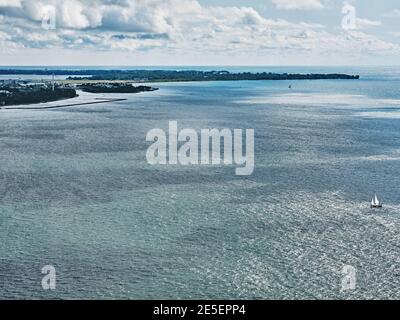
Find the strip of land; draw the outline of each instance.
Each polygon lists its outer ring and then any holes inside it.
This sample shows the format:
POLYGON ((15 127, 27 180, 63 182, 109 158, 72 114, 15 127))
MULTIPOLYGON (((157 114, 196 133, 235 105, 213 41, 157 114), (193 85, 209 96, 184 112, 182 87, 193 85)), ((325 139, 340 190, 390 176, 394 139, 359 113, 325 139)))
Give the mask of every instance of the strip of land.
POLYGON ((111 81, 118 81, 153 82, 170 82, 193 81, 222 81, 255 80, 316 80, 335 79, 352 80, 361 78, 357 75, 337 74, 300 74, 282 73, 260 72, 256 73, 246 72, 233 73, 225 70, 213 71, 183 70, 89 70, 85 69, 81 70, 27 69, 0 69, 0 75, 27 75, 45 75, 49 76, 54 75, 61 76, 63 75, 68 76, 67 80, 75 80, 80 81, 84 80, 111 81))
POLYGON ((76 106, 89 105, 106 103, 113 102, 125 101, 128 99, 98 99, 101 101, 81 102, 82 103, 65 104, 52 106, 32 107, 0 107, 0 109, 9 110, 37 110, 54 109, 70 107, 76 106))
POLYGON ((6 106, 25 105, 51 102, 78 97, 76 90, 80 90, 84 92, 97 93, 116 93, 125 94, 130 93, 151 92, 159 89, 146 86, 136 86, 132 83, 92 83, 70 84, 63 84, 54 81, 34 82, 12 80, 14 81, 0 81, 0 108, 7 109, 6 106))

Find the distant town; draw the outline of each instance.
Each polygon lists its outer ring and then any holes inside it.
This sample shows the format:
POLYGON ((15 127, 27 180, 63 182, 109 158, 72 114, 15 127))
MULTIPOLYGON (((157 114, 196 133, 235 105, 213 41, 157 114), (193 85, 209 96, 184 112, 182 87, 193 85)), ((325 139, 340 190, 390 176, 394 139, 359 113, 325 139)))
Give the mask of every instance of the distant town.
POLYGON ((0 82, 0 108, 3 106, 27 104, 31 104, 55 101, 64 99, 73 98, 78 96, 75 89, 70 87, 67 85, 56 85, 55 82, 39 82, 19 80, 4 80, 0 82))
POLYGON ((50 81, 42 81, 10 80, 0 81, 0 108, 4 106, 31 104, 50 102, 73 98, 78 96, 77 90, 93 93, 131 93, 148 92, 158 90, 158 89, 143 85, 137 86, 130 82, 93 82, 81 81, 77 82, 59 81, 52 80, 50 81))

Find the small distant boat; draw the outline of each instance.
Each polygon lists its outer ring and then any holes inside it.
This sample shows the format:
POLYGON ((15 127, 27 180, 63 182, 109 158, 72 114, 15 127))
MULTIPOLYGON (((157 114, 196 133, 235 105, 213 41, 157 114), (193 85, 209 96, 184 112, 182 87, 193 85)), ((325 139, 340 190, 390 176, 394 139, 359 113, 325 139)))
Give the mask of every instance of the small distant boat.
POLYGON ((292 85, 289 85, 289 89, 293 88, 292 87, 292 85))
POLYGON ((380 200, 378 199, 376 191, 371 201, 371 208, 382 208, 382 204, 380 200))

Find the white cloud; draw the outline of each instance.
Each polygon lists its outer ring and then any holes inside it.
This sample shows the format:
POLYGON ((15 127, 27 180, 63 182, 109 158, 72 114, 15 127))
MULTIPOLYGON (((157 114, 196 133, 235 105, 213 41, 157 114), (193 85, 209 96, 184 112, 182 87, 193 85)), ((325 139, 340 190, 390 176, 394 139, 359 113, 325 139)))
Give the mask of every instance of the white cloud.
POLYGON ((357 18, 356 21, 357 29, 364 29, 372 27, 377 27, 382 25, 381 21, 369 20, 370 19, 357 18))
POLYGON ((271 0, 271 1, 278 9, 289 10, 297 9, 308 10, 320 9, 324 8, 324 6, 323 1, 319 0, 271 0))
POLYGON ((21 5, 21 1, 19 0, 0 0, 0 8, 1 6, 16 7, 20 7, 21 5))
MULTIPOLYGON (((345 32, 330 31, 322 25, 302 22, 296 23, 281 19, 270 19, 263 16, 253 8, 229 6, 203 6, 195 0, 49 0, 21 0, 21 7, 0 6, 0 45, 11 48, 38 49, 69 49, 78 51, 91 50, 98 52, 123 52, 134 53, 151 51, 152 56, 167 56, 175 57, 216 55, 222 61, 224 56, 234 57, 238 56, 275 57, 281 58, 291 54, 296 55, 303 53, 316 56, 335 54, 345 56, 349 54, 363 53, 384 54, 391 52, 400 53, 399 46, 383 41, 376 37, 359 31, 345 32), (57 14, 57 30, 44 30, 41 26, 42 18, 46 13, 45 7, 54 4, 57 14)), ((364 19, 357 19, 359 30, 379 26, 381 22, 364 19)), ((308 8, 318 8, 313 1, 295 1, 304 5, 308 2, 308 8)))
POLYGON ((384 14, 383 16, 388 17, 400 17, 400 9, 395 9, 392 11, 384 14))

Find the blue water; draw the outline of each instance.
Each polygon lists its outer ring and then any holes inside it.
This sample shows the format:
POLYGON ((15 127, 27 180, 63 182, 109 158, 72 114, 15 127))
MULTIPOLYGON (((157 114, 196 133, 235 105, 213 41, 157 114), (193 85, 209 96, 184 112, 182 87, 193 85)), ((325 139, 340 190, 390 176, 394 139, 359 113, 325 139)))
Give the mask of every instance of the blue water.
POLYGON ((259 81, 187 83, 163 83, 157 92, 127 95, 127 101, 51 110, 0 110, 0 298, 192 299, 196 298, 275 299, 400 299, 400 192, 400 67, 305 68, 278 67, 256 69, 281 72, 342 72, 362 75, 360 81, 259 81), (251 177, 234 176, 234 167, 183 166, 149 166, 144 155, 149 145, 145 140, 146 133, 153 128, 168 128, 168 120, 177 120, 180 128, 255 128, 255 171, 251 177), (41 286, 43 265, 55 265, 57 272, 56 291, 44 291, 41 286), (345 265, 353 266, 357 272, 355 290, 341 291, 342 269, 345 265), (382 210, 371 210, 368 203, 376 190, 385 204, 382 210))

